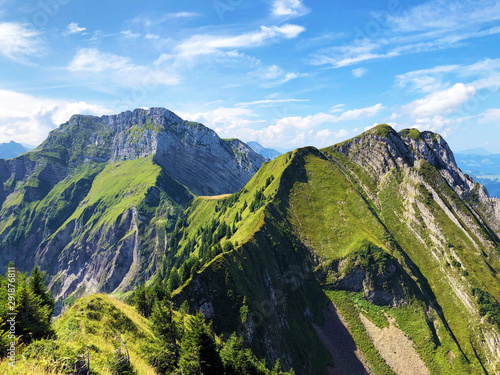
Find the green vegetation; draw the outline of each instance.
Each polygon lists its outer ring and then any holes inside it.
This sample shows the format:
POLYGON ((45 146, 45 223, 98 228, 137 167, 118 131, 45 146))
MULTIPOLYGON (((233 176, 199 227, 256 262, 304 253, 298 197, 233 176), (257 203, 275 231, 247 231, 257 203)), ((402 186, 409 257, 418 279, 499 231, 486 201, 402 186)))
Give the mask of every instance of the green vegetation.
POLYGON ((21 273, 16 270, 11 262, 8 267, 5 276, 0 276, 0 357, 7 356, 7 348, 11 347, 11 342, 16 342, 16 345, 28 345, 35 340, 51 337, 54 334, 50 324, 51 317, 54 309, 54 301, 44 284, 45 273, 41 272, 36 266, 32 271, 29 277, 25 273, 21 273))
POLYGON ((414 140, 421 140, 421 134, 419 130, 414 128, 410 129, 405 129, 400 131, 399 134, 401 136, 410 138, 414 140))
POLYGON ((477 298, 477 302, 479 306, 479 314, 482 316, 486 316, 487 321, 492 324, 496 324, 500 329, 500 305, 489 293, 478 288, 474 288, 473 293, 477 298))

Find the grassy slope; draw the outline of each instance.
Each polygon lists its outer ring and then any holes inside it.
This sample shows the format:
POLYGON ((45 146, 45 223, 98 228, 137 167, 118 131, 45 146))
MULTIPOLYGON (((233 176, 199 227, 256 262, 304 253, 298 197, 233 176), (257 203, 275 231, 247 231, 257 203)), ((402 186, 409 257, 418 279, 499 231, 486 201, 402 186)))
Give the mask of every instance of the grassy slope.
MULTIPOLYGON (((291 190, 289 217, 296 231, 312 250, 318 253, 324 262, 347 259, 355 253, 363 242, 367 240, 375 244, 402 261, 403 259, 397 246, 391 245, 389 233, 373 211, 373 207, 356 187, 333 162, 311 154, 306 157, 306 172, 307 178, 296 182, 291 190)), ((418 300, 412 300, 412 306, 392 309, 386 309, 389 314, 399 318, 400 324, 414 340, 417 348, 430 368, 434 369, 434 373, 440 373, 450 366, 441 359, 451 350, 457 351, 456 345, 441 325, 442 345, 436 348, 429 349, 432 335, 427 323, 425 313, 427 306, 418 300), (412 330, 408 325, 410 321, 414 323, 412 330)), ((353 328, 353 334, 360 348, 376 373, 388 373, 387 367, 373 348, 358 317, 359 312, 365 313, 378 308, 365 301, 364 306, 372 306, 367 309, 359 307, 360 296, 354 299, 350 293, 339 291, 327 293, 353 328)), ((377 315, 371 317, 376 324, 377 315)), ((468 369, 464 367, 462 373, 467 373, 468 369)), ((387 187, 389 191, 398 191, 387 187)), ((439 320, 434 316, 437 325, 439 320)), ((461 370, 456 366, 455 371, 461 370)))
MULTIPOLYGON (((265 357, 270 347, 276 357, 268 358, 271 362, 279 357, 286 367, 292 365, 297 370, 308 368, 310 373, 321 374, 327 365, 331 365, 327 352, 314 333, 311 322, 321 323, 321 310, 328 302, 312 274, 310 254, 291 231, 281 209, 281 200, 287 199, 280 190, 284 182, 293 175, 295 155, 303 151, 298 151, 279 157, 271 162, 265 163, 234 201, 230 203, 231 197, 218 200, 197 198, 188 210, 188 224, 177 255, 197 254, 197 247, 188 249, 184 246, 189 243, 200 243, 199 234, 201 228, 212 220, 232 224, 237 214, 241 214, 241 219, 236 226, 237 230, 229 240, 234 244, 238 244, 235 249, 219 255, 188 280, 185 286, 174 293, 179 302, 185 300, 194 300, 194 310, 209 301, 214 307, 217 315, 214 319, 214 327, 219 331, 227 334, 236 331, 253 339, 251 346, 257 356, 265 357), (249 207, 259 189, 263 191, 267 204, 252 213, 249 207), (201 283, 209 292, 209 296, 197 287, 201 283), (312 352, 301 349, 312 346, 316 349, 312 352), (311 318, 304 317, 307 310, 311 318), (269 176, 275 176, 271 182, 269 176)), ((220 243, 227 241, 224 236, 220 243)))
MULTIPOLYGON (((146 345, 153 337, 148 321, 144 318, 133 308, 107 295, 100 294, 86 297, 79 300, 58 319, 54 325, 58 339, 32 343, 41 351, 32 357, 23 356, 22 360, 18 360, 15 371, 10 370, 7 361, 0 362, 0 372, 8 375, 21 374, 52 374, 57 373, 57 360, 71 355, 75 356, 85 354, 88 350, 92 374, 111 374, 108 361, 117 347, 124 342, 129 352, 131 362, 136 370, 141 374, 156 374, 143 357, 142 351, 146 345)), ((25 354, 31 351, 29 347, 25 354)))
MULTIPOLYGON (((481 326, 489 330, 491 326, 480 322, 479 314, 469 311, 451 287, 450 280, 464 286, 466 293, 470 293, 472 286, 483 286, 498 299, 499 282, 486 263, 487 261, 493 264, 493 268, 497 268, 498 264, 494 256, 487 259, 482 255, 461 228, 454 224, 433 199, 428 191, 415 184, 406 172, 393 170, 382 182, 371 177, 360 167, 339 153, 327 148, 324 152, 331 154, 349 170, 355 171, 359 181, 363 182, 366 189, 379 199, 381 209, 377 209, 377 213, 401 247, 418 267, 434 292, 436 300, 443 310, 445 319, 471 363, 471 368, 467 364, 465 359, 457 350, 456 345, 452 342, 442 319, 434 319, 441 342, 441 345, 433 349, 428 346, 424 325, 413 322, 423 322, 424 316, 416 310, 394 311, 400 325, 414 341, 419 351, 430 368, 436 373, 447 373, 451 370, 447 357, 450 350, 459 358, 454 361, 454 373, 478 373, 482 372, 474 353, 475 348, 484 363, 485 359, 479 344, 482 339, 481 326), (419 225, 411 224, 407 217, 408 210, 405 202, 412 194, 401 189, 406 184, 413 185, 416 192, 415 200, 424 203, 434 218, 436 227, 440 228, 445 238, 449 241, 448 250, 442 248, 430 237, 423 221, 419 225), (461 267, 449 266, 451 249, 458 254, 462 263, 461 267), (431 253, 438 253, 439 262, 431 253), (423 239, 424 243, 419 240, 418 236, 423 239), (468 275, 462 272, 468 270, 468 275), (452 278, 447 278, 450 273, 452 278)), ((453 192, 435 169, 424 162, 420 172, 426 182, 435 189, 448 206, 453 202, 465 215, 472 216, 467 205, 453 192)), ((463 225, 470 236, 475 241, 475 236, 467 226, 463 225)), ((482 248, 485 254, 492 249, 482 248)), ((418 217, 418 205, 414 205, 418 217)), ((409 135, 417 138, 418 133, 409 135)), ((487 231, 480 230, 487 237, 487 231)))
MULTIPOLYGON (((220 255, 200 273, 215 280, 218 269, 227 269, 226 273, 233 274, 234 286, 241 296, 240 300, 233 298, 227 307, 229 312, 243 305, 241 299, 245 295, 247 305, 264 297, 256 292, 258 285, 252 285, 251 278, 241 274, 259 275, 258 264, 267 264, 277 261, 270 258, 269 251, 280 249, 263 243, 259 233, 272 238, 265 225, 272 219, 284 215, 304 244, 324 261, 333 261, 348 258, 357 252, 361 244, 368 240, 397 258, 417 282, 428 303, 417 299, 405 307, 387 309, 387 313, 397 319, 399 325, 414 342, 416 347, 432 373, 449 373, 451 366, 449 361, 450 351, 457 357, 453 362, 453 373, 473 373, 481 370, 468 341, 473 340, 470 319, 445 279, 441 277, 440 268, 433 264, 427 252, 419 253, 416 249, 423 248, 405 222, 400 220, 404 207, 399 188, 405 177, 394 172, 386 181, 383 187, 361 168, 340 155, 334 154, 347 170, 312 149, 305 149, 284 155, 269 163, 265 164, 249 183, 229 210, 221 210, 224 200, 197 199, 192 205, 188 219, 189 225, 182 243, 186 243, 190 237, 196 243, 198 230, 211 219, 224 220, 230 225, 237 212, 242 212, 242 221, 237 225, 238 230, 229 240, 239 242, 240 248, 230 253, 220 255), (250 203, 255 193, 271 175, 277 177, 264 191, 270 205, 256 213, 250 213, 248 209, 242 210, 245 201, 250 203), (380 200, 383 210, 378 210, 360 187, 360 182, 380 200), (444 321, 429 303, 433 300, 432 292, 426 289, 428 281, 437 298, 437 308, 442 307, 444 312, 444 321), (450 334, 447 323, 458 339, 471 363, 467 364, 450 334), (412 274, 410 266, 404 260, 407 254, 418 265, 417 274, 412 274), (273 212, 271 206, 289 209, 273 212), (439 338, 438 345, 434 345, 436 331, 439 338), (423 271, 423 276, 418 272, 418 268, 423 271), (287 169, 293 163, 297 164, 287 169)), ((353 311, 363 312, 366 316, 368 309, 359 307, 360 297, 354 297, 345 291, 327 294, 340 308, 348 322, 358 330, 363 331, 353 311)), ((387 373, 388 368, 363 334, 358 332, 358 344, 377 373, 387 373)), ((455 227, 438 207, 434 207, 435 214, 447 237, 455 237, 458 244, 470 247, 467 237, 455 227)), ((462 267, 472 270, 470 278, 482 279, 481 285, 495 285, 490 276, 475 277, 485 272, 484 262, 478 262, 471 253, 470 263, 462 267)), ((381 317, 375 314, 370 317, 376 322, 381 317)), ((315 309, 322 307, 317 302, 323 299, 317 298, 315 309)), ((223 298, 217 302, 222 304, 227 303, 223 298)), ((315 300, 305 303, 315 305, 315 300)), ((421 231, 424 237, 425 229, 421 231)), ((236 313, 232 318, 238 318, 236 313)))

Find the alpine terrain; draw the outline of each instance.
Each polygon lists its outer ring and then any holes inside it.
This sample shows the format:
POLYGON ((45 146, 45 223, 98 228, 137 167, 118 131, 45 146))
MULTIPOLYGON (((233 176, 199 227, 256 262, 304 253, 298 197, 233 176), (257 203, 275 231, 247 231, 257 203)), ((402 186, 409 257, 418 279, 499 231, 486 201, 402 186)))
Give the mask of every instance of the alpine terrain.
MULTIPOLYGON (((439 134, 409 129, 397 132, 388 125, 379 125, 352 139, 323 149, 304 147, 267 160, 238 139, 224 140, 203 125, 184 121, 166 109, 154 108, 101 117, 76 115, 56 129, 37 149, 13 159, 0 161, 0 265, 6 267, 11 260, 22 271, 29 271, 36 265, 47 274, 48 286, 56 300, 55 314, 63 313, 55 324, 54 348, 65 340, 77 342, 84 333, 98 347, 100 330, 108 342, 113 336, 119 355, 129 345, 131 362, 139 373, 266 373, 265 365, 278 375, 279 368, 301 374, 500 374, 500 279, 500 200, 489 196, 487 190, 458 168, 453 153, 439 134), (164 355, 159 363, 140 350, 140 341, 157 343, 162 337, 163 347, 147 350, 164 355), (107 296, 84 296, 98 292, 107 293, 135 304, 137 311, 107 296), (199 343, 195 358, 189 357, 189 342, 199 343), (236 359, 245 357, 254 370, 235 364, 236 359), (164 330, 160 322, 175 322, 164 330), (205 357, 201 348, 212 348, 205 357), (129 335, 127 327, 141 335, 129 335)), ((49 367, 36 367, 36 353, 45 353, 36 341, 28 346, 24 362, 44 372, 49 367)), ((108 347, 91 348, 85 343, 85 354, 103 363, 108 347)), ((109 366, 91 367, 96 373, 110 373, 109 366)), ((55 349, 59 358, 65 358, 62 349, 55 349)))

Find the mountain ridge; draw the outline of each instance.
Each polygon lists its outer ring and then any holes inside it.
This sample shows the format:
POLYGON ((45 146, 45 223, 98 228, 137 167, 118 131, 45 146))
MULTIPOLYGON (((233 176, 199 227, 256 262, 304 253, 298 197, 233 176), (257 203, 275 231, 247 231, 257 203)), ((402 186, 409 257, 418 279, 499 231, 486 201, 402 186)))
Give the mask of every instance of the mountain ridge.
POLYGON ((33 151, 11 160, 0 160, 0 243, 2 247, 1 265, 12 260, 29 269, 35 261, 42 264, 52 278, 51 287, 58 300, 58 310, 62 308, 62 301, 77 291, 80 296, 83 292, 126 290, 135 282, 149 278, 157 269, 157 248, 161 246, 160 238, 170 226, 174 225, 178 215, 194 196, 231 193, 241 189, 265 160, 239 140, 223 141, 213 131, 200 124, 185 121, 170 111, 160 108, 153 108, 149 110, 139 109, 111 116, 94 116, 76 115, 49 134, 48 138, 33 151), (148 228, 151 221, 156 224, 148 228))
MULTIPOLYGON (((328 357, 319 350, 321 345, 314 336, 311 320, 319 324, 328 299, 347 301, 340 293, 360 293, 370 304, 388 306, 392 310, 383 310, 395 317, 412 339, 428 368, 440 372, 448 365, 432 358, 451 352, 469 365, 453 363, 459 374, 499 363, 494 344, 500 339, 497 328, 477 323, 481 318, 470 285, 488 289, 497 299, 498 281, 491 270, 499 267, 498 244, 498 214, 481 214, 482 207, 490 204, 498 207, 498 200, 489 198, 482 187, 476 185, 456 167, 453 154, 442 137, 434 133, 407 130, 397 133, 387 125, 381 125, 351 140, 320 150, 311 147, 299 149, 266 163, 239 194, 218 201, 197 199, 186 215, 187 225, 173 235, 181 241, 173 248, 180 258, 187 259, 193 250, 201 260, 205 241, 198 235, 206 231, 204 224, 213 220, 216 232, 234 222, 236 231, 220 234, 222 249, 202 262, 201 269, 183 280, 184 285, 174 293, 177 303, 188 301, 193 310, 201 309, 214 320, 214 327, 224 332, 238 329, 255 352, 271 361, 279 356, 286 365, 307 373, 324 373, 318 368, 308 367, 294 348, 303 348, 306 342, 315 342, 317 363, 325 365, 328 357), (411 331, 409 321, 420 321, 420 331, 411 331), (302 337, 290 336, 286 327, 302 333, 302 337), (292 284, 275 275, 292 275, 292 284), (421 340, 422 334, 429 335, 434 348, 428 348, 429 339, 421 340), (482 342, 469 337, 469 332, 486 339, 482 342), (411 307, 411 320, 400 313, 411 307), (261 349, 265 342, 271 343, 267 351, 261 349), (454 295, 443 299, 443 290, 454 295), (339 291, 334 294, 323 294, 325 290, 339 291), (400 188, 407 194, 397 193, 400 188)), ((384 372, 383 357, 371 354, 368 343, 358 341, 372 369, 384 372)))
POLYGON ((50 275, 50 287, 62 308, 84 294, 104 291, 127 297, 138 284, 163 282, 171 289, 174 303, 194 313, 201 310, 222 338, 236 331, 258 357, 274 364, 279 357, 285 369, 293 368, 300 373, 325 374, 357 368, 360 372, 381 374, 394 373, 394 362, 371 336, 374 330, 365 319, 382 328, 395 325, 408 337, 426 369, 431 373, 484 373, 500 366, 498 351, 500 283, 496 275, 500 265, 500 202, 458 168, 453 153, 443 138, 436 133, 407 129, 397 132, 386 124, 379 125, 349 140, 326 148, 305 147, 291 151, 270 161, 257 158, 239 140, 222 140, 201 124, 177 121, 168 110, 155 121, 156 109, 106 117, 75 116, 33 152, 10 161, 0 161, 0 203, 0 239, 3 259, 31 257, 50 275), (211 190, 197 180, 189 187, 177 177, 187 171, 203 180, 212 179, 214 184, 211 190), (348 354, 337 349, 335 331, 352 338, 348 354), (240 187, 231 191, 225 179, 239 177, 240 187), (40 241, 36 251, 18 254, 17 250, 40 241), (233 165, 228 169, 207 168, 207 165, 233 165), (185 161, 183 168, 169 165, 185 161))

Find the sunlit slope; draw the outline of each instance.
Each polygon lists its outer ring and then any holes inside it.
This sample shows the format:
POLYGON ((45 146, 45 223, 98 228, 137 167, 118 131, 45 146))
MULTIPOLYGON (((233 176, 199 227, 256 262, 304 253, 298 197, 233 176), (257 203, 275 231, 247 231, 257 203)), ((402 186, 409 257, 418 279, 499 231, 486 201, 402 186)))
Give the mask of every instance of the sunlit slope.
MULTIPOLYGON (((412 139, 396 133, 389 127, 379 126, 353 140, 320 151, 313 148, 298 149, 265 164, 240 193, 218 199, 196 199, 188 209, 171 238, 172 252, 168 253, 164 269, 178 268, 182 287, 175 292, 178 302, 187 301, 194 310, 201 309, 214 319, 215 327, 223 332, 242 331, 256 353, 271 360, 279 356, 285 364, 304 371, 324 373, 329 357, 312 327, 323 322, 322 310, 329 306, 324 290, 338 291, 327 295, 336 303, 352 304, 353 311, 364 312, 374 319, 386 319, 378 306, 387 306, 383 312, 394 318, 410 338, 431 373, 482 373, 483 367, 493 369, 497 363, 495 343, 498 328, 481 317, 485 310, 478 303, 476 287, 498 299, 498 256, 495 249, 499 240, 481 212, 474 210, 469 202, 480 189, 467 181, 460 187, 451 162, 448 171, 445 152, 433 151, 423 138, 412 139), (303 350, 306 341, 316 342, 313 351, 303 350), (358 304, 359 298, 366 300, 366 308, 358 304), (312 368, 309 359, 317 358, 312 368)), ((365 335, 356 336, 357 343, 375 373, 387 373, 390 369, 365 335)), ((444 149, 442 137, 424 134, 432 145, 433 140, 444 149)), ((352 314, 348 320, 351 325, 360 323, 352 314)))
POLYGON ((107 295, 100 294, 90 296, 80 299, 55 322, 56 339, 36 341, 25 349, 16 363, 15 370, 10 369, 7 361, 0 362, 0 369, 2 373, 10 375, 21 374, 54 374, 77 373, 86 369, 89 363, 91 373, 106 375, 115 373, 118 352, 129 356, 132 366, 140 374, 157 374, 152 367, 148 365, 144 355, 144 349, 154 338, 148 321, 133 308, 107 295))

